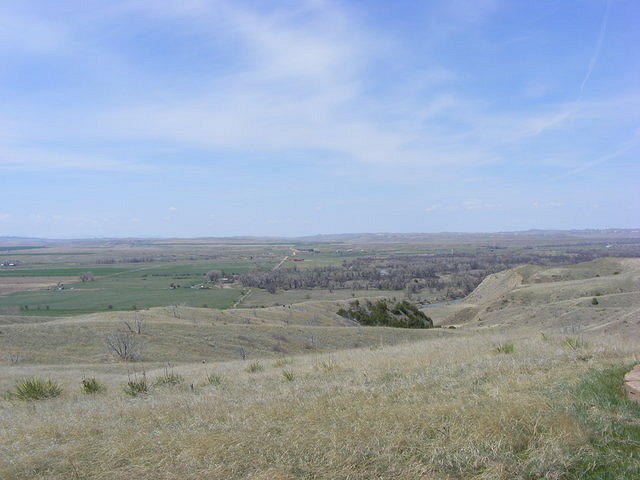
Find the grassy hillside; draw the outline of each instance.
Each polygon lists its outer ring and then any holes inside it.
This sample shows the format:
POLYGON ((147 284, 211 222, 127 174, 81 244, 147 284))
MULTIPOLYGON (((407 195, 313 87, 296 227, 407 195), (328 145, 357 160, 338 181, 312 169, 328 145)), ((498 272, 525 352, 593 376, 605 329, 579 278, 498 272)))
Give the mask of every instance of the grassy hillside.
POLYGON ((311 300, 292 305, 221 310, 185 307, 159 307, 136 312, 106 312, 67 317, 17 315, 0 317, 0 350, 9 354, 0 359, 0 440, 0 479, 5 480, 30 479, 316 479, 561 480, 611 480, 640 478, 640 406, 623 397, 622 376, 640 357, 638 313, 640 309, 638 260, 600 260, 563 268, 524 266, 490 276, 463 301, 426 308, 425 313, 457 328, 405 329, 354 326, 354 322, 335 313, 351 300, 325 301, 311 300), (105 337, 135 323, 137 317, 145 325, 142 334, 129 334, 141 344, 142 361, 122 362, 107 354, 105 337), (51 380, 62 393, 46 400, 19 400, 16 387, 22 380, 34 377, 51 380), (97 394, 83 393, 81 380, 94 378, 102 388, 97 394), (147 392, 130 395, 134 386, 143 391, 147 392))
MULTIPOLYGON (((132 399, 123 393, 122 386, 132 375, 105 371, 95 375, 108 388, 105 394, 87 395, 79 392, 80 370, 47 370, 45 375, 59 379, 65 390, 61 397, 36 403, 13 400, 0 401, 0 421, 5 432, 0 443, 0 477, 6 480, 32 478, 191 479, 398 478, 468 479, 561 478, 573 479, 631 478, 640 473, 640 460, 631 447, 637 441, 639 408, 626 404, 619 391, 611 388, 625 368, 609 367, 627 364, 638 351, 623 345, 582 345, 575 350, 560 338, 542 339, 525 330, 504 335, 469 335, 465 333, 405 345, 290 358, 287 362, 260 361, 261 369, 252 369, 248 361, 178 366, 173 372, 183 378, 176 386, 152 386, 149 393, 132 399), (508 342, 514 345, 512 353, 499 353, 497 346, 508 342), (599 376, 611 379, 601 387, 599 376), (213 386, 206 380, 216 374, 213 386)), ((162 368, 145 372, 150 383, 164 375, 162 368)))
POLYGON ((576 332, 618 333, 640 339, 640 259, 610 259, 605 258, 565 267, 551 267, 523 266, 488 276, 472 294, 458 302, 423 309, 438 324, 454 324, 466 328, 497 327, 530 325, 543 329, 570 330, 576 332))

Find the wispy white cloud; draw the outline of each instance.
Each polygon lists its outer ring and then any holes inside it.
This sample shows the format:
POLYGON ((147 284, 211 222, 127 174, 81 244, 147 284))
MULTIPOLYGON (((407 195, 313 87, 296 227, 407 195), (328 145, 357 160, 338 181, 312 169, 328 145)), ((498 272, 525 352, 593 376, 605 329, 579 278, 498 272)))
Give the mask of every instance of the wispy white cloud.
POLYGON ((610 8, 611 6, 611 0, 607 0, 605 10, 601 24, 599 34, 597 40, 595 49, 593 54, 589 62, 586 73, 580 86, 580 95, 582 96, 585 87, 590 78, 593 71, 599 58, 602 45, 606 32, 610 8))
POLYGON ((624 142, 613 151, 585 163, 563 174, 551 178, 552 181, 560 180, 577 174, 585 171, 614 159, 634 149, 640 145, 640 128, 633 137, 624 142))
MULTIPOLYGON (((286 151, 312 151, 343 163, 343 170, 358 175, 370 175, 360 169, 362 163, 389 168, 419 166, 422 173, 455 167, 489 165, 512 160, 504 150, 515 144, 527 145, 538 137, 565 129, 582 127, 584 122, 621 115, 617 98, 577 103, 566 101, 547 102, 516 108, 496 108, 489 98, 471 94, 460 86, 468 72, 457 71, 455 67, 432 60, 427 68, 417 68, 393 79, 402 82, 395 88, 371 88, 371 69, 380 68, 379 58, 401 57, 407 46, 399 43, 386 32, 367 27, 356 10, 342 3, 310 1, 284 3, 268 10, 249 3, 214 0, 168 1, 122 0, 103 6, 104 16, 114 23, 131 14, 153 21, 176 22, 190 32, 197 32, 203 45, 225 45, 234 58, 224 70, 203 74, 197 88, 184 89, 162 82, 102 41, 91 43, 91 53, 102 59, 97 66, 116 81, 136 78, 146 87, 110 103, 110 107, 86 105, 79 109, 70 108, 54 114, 21 118, 8 132, 13 132, 0 149, 0 165, 7 169, 81 169, 101 171, 140 171, 153 169, 153 162, 139 160, 134 153, 124 158, 117 155, 86 153, 76 143, 100 141, 109 144, 124 142, 151 145, 204 148, 216 152, 279 154, 286 151), (51 150, 22 147, 31 140, 65 142, 73 146, 51 150)), ((462 1, 444 2, 441 11, 468 26, 487 20, 503 3, 462 1)), ((22 23, 34 22, 26 30, 40 31, 39 38, 51 37, 50 48, 62 51, 77 44, 72 27, 20 15, 22 23)), ((544 78, 539 77, 525 88, 530 98, 539 98, 547 88, 544 78)), ((593 66, 601 51, 609 10, 608 5, 594 55, 593 66)), ((563 151, 544 155, 548 163, 563 151)), ((583 89, 593 69, 592 65, 583 81, 583 89)), ((71 47, 71 54, 87 53, 83 51, 71 47)), ((10 32, 13 41, 21 37, 10 32)))

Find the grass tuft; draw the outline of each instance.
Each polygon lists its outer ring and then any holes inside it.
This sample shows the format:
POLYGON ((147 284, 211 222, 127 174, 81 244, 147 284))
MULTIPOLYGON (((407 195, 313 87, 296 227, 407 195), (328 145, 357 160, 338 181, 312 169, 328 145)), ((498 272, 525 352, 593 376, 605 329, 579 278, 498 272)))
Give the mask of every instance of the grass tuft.
POLYGON ((513 343, 499 343, 493 350, 494 353, 506 354, 510 354, 515 352, 515 347, 513 343))
POLYGON ((273 363, 273 366, 277 368, 280 368, 293 363, 293 359, 287 358, 280 358, 273 363))
POLYGON ((329 359, 316 364, 315 363, 315 368, 321 371, 328 372, 332 371, 337 369, 338 366, 334 359, 329 359))
POLYGON ((581 348, 586 347, 586 341, 585 343, 582 339, 575 337, 568 337, 563 340, 563 344, 574 350, 577 350, 581 348))
POLYGON ((216 386, 221 385, 224 379, 222 375, 214 373, 210 374, 206 377, 206 383, 209 385, 216 386))
POLYGON ((149 387, 147 379, 145 374, 139 379, 137 377, 128 381, 123 388, 124 392, 128 395, 135 397, 141 395, 145 395, 149 393, 149 387))
POLYGON ((18 381, 15 388, 16 390, 14 396, 21 400, 38 400, 51 398, 59 396, 62 392, 62 388, 60 385, 49 379, 45 380, 35 377, 23 379, 18 381))
POLYGON ((293 372, 289 370, 283 370, 282 373, 282 375, 285 381, 289 382, 293 382, 295 380, 295 376, 293 372))
POLYGON ((179 384, 183 382, 184 378, 180 375, 174 372, 171 365, 165 366, 163 375, 157 378, 154 382, 154 386, 158 387, 167 386, 174 386, 179 384))
POLYGON ((255 373, 260 372, 264 370, 264 368, 260 362, 253 362, 247 367, 246 371, 249 373, 255 373))
POLYGON ((95 378, 90 378, 88 379, 83 379, 81 383, 81 389, 83 393, 88 394, 97 394, 102 393, 106 391, 106 387, 95 378))

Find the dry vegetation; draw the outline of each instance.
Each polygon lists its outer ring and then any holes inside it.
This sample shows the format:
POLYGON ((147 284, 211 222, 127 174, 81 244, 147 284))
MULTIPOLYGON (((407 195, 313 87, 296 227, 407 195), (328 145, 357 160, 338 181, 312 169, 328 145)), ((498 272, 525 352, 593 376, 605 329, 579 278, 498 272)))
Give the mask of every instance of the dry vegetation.
POLYGON ((219 311, 185 308, 160 308, 138 313, 115 312, 33 322, 10 321, 0 326, 2 349, 22 345, 28 358, 18 362, 2 359, 0 390, 11 392, 0 403, 0 477, 4 479, 350 479, 564 479, 640 479, 640 406, 625 399, 621 390, 622 375, 640 356, 637 340, 640 281, 638 260, 604 260, 563 268, 522 267, 487 278, 464 302, 425 309, 428 315, 437 310, 440 321, 458 327, 420 330, 351 326, 333 312, 349 302, 312 302, 284 307, 219 311), (103 341, 118 328, 145 345, 141 363, 110 360, 103 341), (42 400, 21 400, 15 396, 15 382, 36 377, 62 388, 61 393, 42 400))
MULTIPOLYGON (((468 334, 407 345, 292 358, 286 369, 266 361, 263 369, 250 370, 248 362, 238 361, 215 365, 192 365, 175 368, 186 382, 172 387, 156 387, 147 394, 129 398, 122 389, 131 376, 102 374, 108 393, 88 397, 80 393, 77 372, 55 372, 66 388, 62 397, 32 404, 13 400, 0 403, 3 433, 0 454, 0 477, 4 479, 31 478, 171 479, 296 478, 475 478, 498 479, 527 478, 584 478, 577 475, 588 460, 614 461, 600 457, 593 442, 598 433, 593 425, 580 419, 578 387, 582 377, 590 370, 631 361, 635 352, 630 346, 588 344, 576 350, 558 338, 545 339, 526 330, 503 336, 468 334), (494 344, 509 341, 518 347, 510 354, 495 354, 494 344), (223 380, 213 387, 208 379, 214 371, 223 380), (285 370, 292 379, 282 377, 285 370)), ((638 457, 625 460, 625 468, 639 468, 638 457)), ((145 372, 149 379, 163 376, 162 369, 145 372)))

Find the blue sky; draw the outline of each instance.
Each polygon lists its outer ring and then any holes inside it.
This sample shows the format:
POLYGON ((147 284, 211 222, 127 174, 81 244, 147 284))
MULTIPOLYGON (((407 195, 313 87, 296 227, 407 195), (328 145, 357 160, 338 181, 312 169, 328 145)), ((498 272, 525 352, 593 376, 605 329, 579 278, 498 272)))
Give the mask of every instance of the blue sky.
POLYGON ((634 0, 528 1, 505 0, 381 1, 246 1, 218 0, 0 1, 0 234, 49 237, 277 235, 354 232, 498 231, 537 228, 574 228, 639 227, 640 209, 640 3, 634 0))

